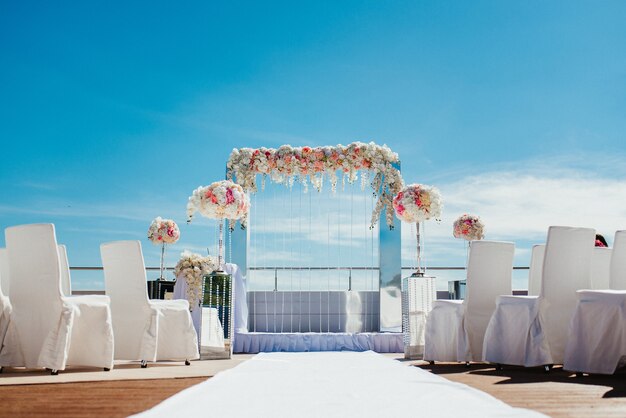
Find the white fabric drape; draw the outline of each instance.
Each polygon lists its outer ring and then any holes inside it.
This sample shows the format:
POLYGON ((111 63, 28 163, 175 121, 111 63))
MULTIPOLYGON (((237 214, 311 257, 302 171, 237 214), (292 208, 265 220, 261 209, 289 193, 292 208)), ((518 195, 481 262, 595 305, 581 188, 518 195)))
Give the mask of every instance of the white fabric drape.
POLYGON ((58 245, 58 251, 60 264, 61 284, 62 294, 65 296, 71 296, 72 293, 71 288, 71 276, 68 259, 66 245, 58 245))
POLYGON ((600 290, 609 289, 610 285, 610 265, 612 253, 612 249, 604 247, 595 247, 592 258, 591 277, 591 289, 600 290))
POLYGON ((616 231, 610 265, 610 283, 613 290, 582 290, 578 292, 578 303, 571 322, 570 335, 565 352, 564 368, 571 371, 593 373, 612 374, 622 363, 626 355, 626 231, 616 231))
POLYGON ((113 336, 108 296, 89 296, 69 298, 62 297, 59 259, 54 228, 53 224, 38 224, 12 227, 5 230, 10 272, 10 296, 12 307, 11 319, 5 338, 5 345, 0 353, 0 366, 24 366, 30 368, 42 367, 59 370, 64 370, 67 364, 108 368, 113 368, 113 336))
POLYGON ((537 244, 532 247, 530 264, 529 265, 529 273, 528 296, 538 296, 540 292, 541 286, 541 278, 543 266, 543 262, 545 253, 545 244, 537 244))
POLYGON ((9 299, 6 295, 9 287, 9 274, 7 252, 5 248, 0 248, 0 351, 1 351, 5 336, 9 325, 12 308, 9 299))
POLYGON ((483 341, 487 325, 495 309, 495 300, 498 294, 511 293, 512 286, 511 281, 515 245, 510 242, 482 241, 471 241, 467 274, 466 297, 464 301, 435 301, 427 320, 426 329, 424 359, 439 361, 482 361, 483 341))
POLYGON ((145 267, 140 241, 119 241, 101 244, 101 253, 104 271, 106 292, 111 299, 111 307, 115 337, 115 358, 126 360, 143 360, 147 361, 195 359, 199 357, 197 337, 189 311, 189 303, 185 300, 149 301, 147 295, 145 267))
POLYGON ((380 353, 400 353, 404 350, 402 333, 273 333, 236 333, 234 340, 234 353, 284 352, 331 351, 366 351, 370 350, 380 353))
POLYGON ((472 418, 501 417, 545 417, 538 412, 511 407, 488 394, 463 384, 452 382, 416 367, 411 367, 375 353, 328 352, 324 353, 263 353, 204 382, 184 390, 149 410, 137 415, 141 417, 180 417, 220 416, 292 418, 349 417, 459 417, 472 418))
POLYGON ((548 232, 542 276, 540 297, 499 296, 496 302, 496 309, 486 330, 483 351, 484 360, 493 363, 516 365, 522 365, 527 367, 554 364, 562 364, 570 321, 575 309, 578 289, 588 288, 590 284, 591 260, 593 255, 595 230, 587 228, 561 227, 551 226, 548 232))

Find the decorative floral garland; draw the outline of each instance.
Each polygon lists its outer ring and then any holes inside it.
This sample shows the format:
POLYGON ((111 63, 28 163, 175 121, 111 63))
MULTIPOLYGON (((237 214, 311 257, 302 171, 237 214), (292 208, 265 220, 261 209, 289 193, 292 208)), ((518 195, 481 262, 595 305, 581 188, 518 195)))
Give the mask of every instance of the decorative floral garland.
POLYGON ((186 295, 190 306, 190 310, 199 305, 202 298, 202 286, 204 277, 217 269, 218 265, 217 258, 211 256, 203 257, 198 254, 184 251, 181 256, 174 270, 174 274, 178 279, 182 275, 186 281, 187 287, 186 295))
POLYGON ((346 145, 316 147, 293 147, 285 144, 277 149, 265 148, 253 149, 249 148, 233 149, 227 164, 227 179, 235 179, 245 190, 253 193, 257 191, 256 174, 263 174, 263 181, 268 176, 276 183, 292 185, 297 177, 307 192, 307 178, 319 192, 322 186, 326 175, 329 179, 334 192, 338 181, 337 171, 341 171, 344 179, 351 183, 355 181, 359 170, 364 170, 364 177, 369 170, 375 173, 371 185, 378 198, 373 211, 371 222, 372 227, 377 223, 383 208, 386 204, 386 221, 389 226, 393 228, 393 214, 392 199, 402 189, 403 182, 399 170, 395 167, 399 162, 398 155, 390 150, 386 145, 380 146, 372 142, 368 144, 357 142, 346 145))
POLYGON ((438 189, 434 187, 420 184, 411 184, 402 189, 396 196, 393 201, 393 205, 397 217, 403 221, 412 223, 424 221, 432 218, 439 219, 441 215, 442 206, 441 195, 438 189))
POLYGON ((215 182, 210 185, 197 188, 189 198, 187 209, 187 222, 191 222, 196 211, 206 217, 216 219, 228 219, 232 230, 235 221, 241 218, 241 225, 245 228, 250 205, 249 199, 241 186, 229 180, 224 180, 215 182))
POLYGON ((463 214, 453 222, 453 234, 455 238, 461 238, 469 241, 474 240, 480 240, 484 238, 484 225, 478 216, 467 214, 463 214))
POLYGON ((161 217, 157 217, 151 223, 147 232, 147 237, 153 244, 158 245, 163 243, 170 244, 177 242, 180 236, 180 232, 176 222, 170 219, 162 219, 161 217))

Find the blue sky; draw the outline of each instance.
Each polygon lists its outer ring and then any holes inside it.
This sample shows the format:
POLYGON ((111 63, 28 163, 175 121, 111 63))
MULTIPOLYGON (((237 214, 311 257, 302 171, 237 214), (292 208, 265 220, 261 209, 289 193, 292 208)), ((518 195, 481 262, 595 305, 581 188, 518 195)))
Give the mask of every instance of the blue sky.
MULTIPOLYGON (((189 2, 183 5, 164 2, 20 2, 0 3, 0 136, 4 155, 0 167, 0 226, 43 221, 56 223, 58 240, 67 244, 71 265, 100 265, 99 243, 119 239, 142 239, 147 264, 157 265, 158 252, 144 237, 153 216, 173 217, 182 227, 182 240, 170 250, 169 265, 183 248, 205 248, 208 222, 184 226, 186 198, 195 187, 223 178, 225 161, 233 147, 345 144, 356 140, 386 143, 401 156, 404 180, 437 185, 442 191, 446 208, 442 224, 429 226, 430 258, 437 265, 463 264, 462 244, 450 238, 450 222, 465 210, 481 215, 487 225, 487 238, 513 240, 519 247, 518 264, 527 263, 525 248, 544 239, 547 225, 563 223, 595 227, 611 240, 613 230, 626 228, 626 30, 626 3, 621 1, 433 2, 402 1, 282 2, 189 2)), ((97 286, 100 279, 84 280, 83 287, 97 286)))

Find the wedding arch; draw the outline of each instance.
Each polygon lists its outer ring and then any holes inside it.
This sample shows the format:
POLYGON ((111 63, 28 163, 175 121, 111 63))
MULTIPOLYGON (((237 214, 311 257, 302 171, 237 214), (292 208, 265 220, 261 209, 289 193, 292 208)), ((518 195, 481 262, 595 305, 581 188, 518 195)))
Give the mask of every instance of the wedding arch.
MULTIPOLYGON (((377 273, 375 289, 355 289, 351 283, 343 290, 310 291, 311 274, 320 274, 321 267, 308 267, 309 288, 304 290, 280 289, 277 283, 279 266, 273 266, 276 281, 273 289, 255 290, 249 288, 248 299, 250 310, 249 330, 265 332, 321 332, 325 333, 342 332, 354 333, 386 331, 400 331, 402 322, 400 278, 401 274, 401 262, 400 221, 394 224, 393 199, 403 186, 398 155, 386 146, 373 143, 355 142, 345 146, 295 147, 284 145, 278 148, 242 148, 233 150, 227 163, 226 177, 237 183, 253 196, 273 187, 273 193, 285 208, 297 200, 302 208, 303 196, 308 195, 308 221, 310 226, 312 217, 311 208, 321 209, 312 203, 312 195, 337 195, 339 200, 349 189, 350 197, 343 196, 351 211, 339 208, 352 224, 354 220, 355 184, 360 183, 361 191, 358 201, 363 203, 358 216, 377 243, 376 266, 369 270, 369 274, 377 273), (352 320, 324 325, 316 315, 329 313, 332 302, 342 304, 345 316, 359 315, 366 320, 352 320), (308 308, 300 306, 294 312, 293 303, 308 296, 308 308), (369 298, 375 301, 376 306, 361 303, 369 298), (367 323, 367 318, 374 316, 378 320, 367 323), (294 329, 293 323, 296 315, 299 326, 294 329), (302 326, 305 315, 308 319, 308 326, 302 326), (372 211, 361 219, 364 210, 372 211), (363 192, 369 186, 372 192, 363 192), (258 324, 254 320, 263 317, 258 324), (285 326, 285 317, 289 325, 285 326)), ((251 217, 239 220, 244 229, 236 228, 226 237, 232 261, 240 266, 248 277, 268 266, 258 266, 258 255, 263 249, 253 248, 256 260, 251 259, 250 253, 254 243, 255 229, 262 220, 253 218, 263 211, 256 208, 253 200, 251 217)), ((285 210, 283 223, 274 228, 286 228, 290 225, 306 223, 307 215, 296 211, 285 210)), ((350 279, 354 273, 352 265, 338 268, 349 271, 350 279)), ((347 238, 336 232, 337 239, 347 238)))

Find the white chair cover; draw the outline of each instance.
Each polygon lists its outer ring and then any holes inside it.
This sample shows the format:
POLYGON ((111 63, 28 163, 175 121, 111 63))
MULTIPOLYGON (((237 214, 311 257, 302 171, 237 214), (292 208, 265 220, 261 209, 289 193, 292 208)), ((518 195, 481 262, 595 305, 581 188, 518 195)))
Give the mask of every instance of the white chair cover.
POLYGON ((499 296, 496 302, 496 309, 489 323, 485 336, 483 350, 484 360, 493 363, 521 365, 528 367, 562 363, 568 331, 568 325, 576 305, 576 290, 590 286, 591 257, 593 253, 595 233, 594 229, 553 226, 549 228, 544 260, 540 296, 499 296))
POLYGON ((440 361, 482 361, 482 348, 485 330, 495 308, 495 300, 498 295, 512 292, 511 279, 515 244, 507 242, 485 241, 471 241, 467 275, 466 297, 464 301, 456 301, 438 300, 433 303, 433 308, 428 317, 426 325, 425 348, 424 359, 440 361))
POLYGON ((24 366, 28 368, 46 367, 55 370, 64 370, 67 364, 108 368, 113 368, 113 336, 108 296, 92 296, 64 298, 61 293, 60 266, 54 224, 37 224, 11 227, 5 230, 11 279, 10 296, 13 309, 4 347, 0 355, 0 366, 24 366))
POLYGON ((545 254, 545 244, 535 244, 532 248, 530 264, 529 271, 529 275, 528 296, 538 296, 540 292, 541 286, 541 278, 543 266, 543 262, 545 254))
POLYGON ((68 259, 67 254, 66 245, 58 245, 58 249, 60 265, 61 280, 61 284, 62 292, 64 296, 71 296, 71 278, 68 259))
POLYGON ((620 231, 616 231, 614 239, 614 243, 610 266, 610 289, 617 290, 626 290, 626 230, 622 230, 620 231))
POLYGON ((591 272, 591 289, 601 290, 610 289, 610 269, 612 249, 604 247, 596 247, 593 252, 591 272))
POLYGON ((9 325, 12 308, 9 299, 6 295, 7 290, 9 287, 9 274, 7 252, 5 248, 0 248, 0 350, 1 352, 5 336, 9 325))
POLYGON ((571 324, 571 332, 565 352, 564 368, 571 371, 593 373, 612 374, 623 363, 623 359, 626 355, 626 231, 616 231, 610 266, 610 282, 612 290, 582 290, 578 292, 578 303, 571 324))
POLYGON ((143 360, 147 361, 195 359, 199 357, 197 337, 189 311, 189 303, 185 300, 148 300, 146 283, 147 279, 140 241, 117 241, 101 245, 101 253, 104 270, 106 292, 111 299, 111 306, 115 339, 115 358, 126 360, 143 360))

